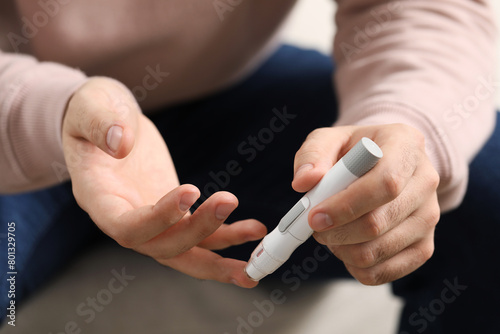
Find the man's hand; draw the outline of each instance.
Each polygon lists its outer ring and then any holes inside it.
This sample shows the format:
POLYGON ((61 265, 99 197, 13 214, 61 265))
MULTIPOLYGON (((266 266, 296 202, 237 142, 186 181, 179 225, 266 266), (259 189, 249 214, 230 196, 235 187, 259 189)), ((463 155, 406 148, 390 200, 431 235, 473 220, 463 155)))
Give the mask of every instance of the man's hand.
POLYGON ((252 287, 257 284, 244 275, 245 262, 221 257, 210 250, 223 248, 262 238, 266 232, 265 226, 254 220, 241 221, 230 225, 222 224, 238 204, 236 197, 228 192, 215 193, 192 214, 188 211, 200 195, 199 189, 192 185, 179 185, 176 172, 166 145, 156 127, 140 111, 132 95, 125 86, 111 79, 96 78, 90 80, 74 94, 68 105, 63 125, 63 148, 71 179, 75 198, 101 230, 123 246, 152 257, 161 263, 194 277, 236 284, 243 287, 252 287))
POLYGON ((363 284, 378 285, 398 279, 414 271, 430 258, 434 250, 434 231, 440 215, 436 191, 439 181, 439 176, 431 164, 425 152, 424 137, 420 132, 410 126, 395 124, 378 126, 360 127, 355 126, 324 128, 316 130, 310 134, 296 155, 294 164, 295 176, 292 185, 296 191, 303 192, 310 190, 333 165, 340 158, 357 142, 364 136, 374 140, 381 148, 385 155, 372 170, 343 191, 327 199, 311 210, 308 217, 311 228, 317 232, 313 235, 317 241, 328 246, 331 251, 343 262, 350 273, 363 284))

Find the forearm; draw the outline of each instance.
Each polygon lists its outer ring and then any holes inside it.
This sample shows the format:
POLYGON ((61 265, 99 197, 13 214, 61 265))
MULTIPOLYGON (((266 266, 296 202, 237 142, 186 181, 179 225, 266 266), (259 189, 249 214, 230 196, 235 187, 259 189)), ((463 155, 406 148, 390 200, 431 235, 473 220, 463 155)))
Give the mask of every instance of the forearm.
POLYGON ((467 180, 468 164, 489 136, 494 124, 494 85, 492 81, 494 57, 495 31, 491 10, 484 1, 418 0, 407 1, 359 0, 337 0, 339 6, 337 16, 338 33, 335 40, 334 55, 338 67, 335 78, 340 101, 340 117, 337 124, 366 124, 403 123, 411 125, 423 132, 426 138, 426 150, 441 179, 438 191, 441 208, 446 210, 459 205, 465 191, 467 180))
POLYGON ((84 83, 86 79, 85 75, 78 71, 58 64, 37 62, 33 57, 4 53, 0 53, 0 193, 11 193, 32 190, 52 185, 67 178, 68 173, 61 173, 61 166, 65 166, 61 142, 61 126, 67 102, 75 90, 84 83))

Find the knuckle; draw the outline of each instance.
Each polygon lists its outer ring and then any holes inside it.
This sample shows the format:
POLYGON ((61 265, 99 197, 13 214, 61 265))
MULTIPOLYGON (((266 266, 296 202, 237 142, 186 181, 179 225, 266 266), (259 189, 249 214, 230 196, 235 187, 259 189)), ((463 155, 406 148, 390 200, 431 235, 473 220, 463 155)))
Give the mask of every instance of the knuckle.
POLYGON ((198 243, 214 233, 221 224, 217 223, 212 223, 214 224, 199 224, 194 232, 193 236, 196 241, 196 243, 198 243))
POLYGON ((342 256, 342 255, 339 250, 342 247, 330 245, 328 245, 326 246, 331 253, 340 260, 343 261, 342 256))
POLYGON ((105 131, 106 132, 105 128, 107 123, 103 120, 97 119, 98 118, 94 118, 89 121, 88 126, 88 130, 89 140, 95 144, 99 143, 103 140, 104 136, 105 131))
POLYGON ((324 136, 326 131, 329 130, 326 128, 317 128, 308 134, 300 149, 297 152, 295 156, 296 159, 302 157, 306 154, 321 152, 321 145, 318 144, 324 136))
POLYGON ((115 234, 115 235, 111 237, 121 246, 128 249, 133 249, 137 247, 137 243, 134 239, 134 238, 128 235, 121 233, 119 234, 115 234))
POLYGON ((376 238, 382 235, 384 231, 384 226, 386 225, 385 221, 385 217, 383 217, 381 212, 378 210, 377 210, 370 212, 367 216, 366 220, 364 222, 364 230, 368 237, 372 239, 376 238))
POLYGON ((313 140, 324 135, 325 131, 327 131, 327 128, 318 128, 309 133, 307 137, 306 136, 306 141, 311 140, 313 140))
POLYGON ((384 193, 385 197, 389 200, 393 200, 399 196, 403 190, 405 185, 404 178, 400 175, 396 173, 392 172, 387 172, 383 174, 382 182, 384 189, 384 193))
POLYGON ((164 231, 172 227, 178 223, 184 216, 189 214, 183 214, 178 207, 171 209, 168 214, 165 218, 161 220, 164 231))
POLYGON ((175 269, 175 260, 173 256, 166 256, 165 254, 160 254, 158 253, 154 254, 143 254, 152 258, 160 264, 164 266, 167 266, 175 269))
POLYGON ((440 181, 440 177, 436 170, 434 169, 432 169, 432 171, 429 175, 428 181, 428 185, 431 189, 435 190, 438 188, 440 181))
POLYGON ((349 201, 344 201, 343 203, 339 205, 340 213, 341 211, 342 215, 346 221, 351 221, 357 218, 357 214, 356 211, 349 201))
POLYGON ((369 286, 376 286, 384 284, 390 281, 390 280, 384 272, 382 272, 374 270, 368 270, 368 272, 363 279, 363 281, 359 281, 363 284, 369 286))
POLYGON ((327 246, 332 243, 328 242, 331 241, 331 237, 329 236, 325 236, 325 233, 314 233, 313 236, 316 241, 320 244, 327 246))
POLYGON ((401 151, 401 155, 400 159, 401 167, 402 171, 407 172, 412 172, 419 163, 425 154, 426 147, 425 146, 425 138, 424 134, 415 128, 411 126, 403 124, 397 124, 400 131, 400 139, 401 143, 399 144, 401 151))
POLYGON ((387 272, 380 270, 376 268, 372 268, 370 269, 364 269, 358 270, 352 275, 362 284, 368 286, 376 286, 384 284, 390 281, 389 275, 387 272))
POLYGON ((223 283, 231 283, 231 276, 227 269, 224 265, 222 261, 216 260, 216 261, 212 263, 212 266, 211 271, 203 274, 196 274, 195 278, 203 280, 210 280, 217 281, 223 283))
POLYGON ((128 249, 136 249, 140 245, 137 239, 132 227, 125 227, 125 225, 117 224, 118 223, 108 224, 105 229, 100 228, 110 237, 114 240, 121 246, 128 249))
POLYGON ((328 241, 330 241, 329 244, 337 244, 341 245, 346 244, 349 239, 350 239, 351 233, 349 229, 346 225, 342 225, 332 230, 332 234, 329 235, 329 237, 328 241))
POLYGON ((158 249, 153 250, 155 251, 148 251, 148 252, 144 254, 154 259, 158 262, 164 265, 170 266, 169 262, 178 255, 182 254, 187 251, 182 249, 178 246, 171 246, 162 248, 158 249))
POLYGON ((439 222, 440 218, 440 210, 437 204, 435 209, 430 210, 428 219, 432 227, 433 227, 439 222))
POLYGON ((295 157, 295 162, 296 164, 300 162, 302 163, 304 161, 309 161, 311 158, 320 157, 322 156, 321 148, 317 145, 316 145, 311 142, 307 142, 296 152, 295 157))
POLYGON ((401 133, 405 138, 409 138, 416 144, 420 147, 423 148, 425 147, 425 137, 423 133, 414 127, 403 123, 394 124, 399 130, 401 133))
POLYGON ((424 149, 425 147, 425 138, 424 134, 420 131, 410 126, 406 126, 408 127, 408 132, 411 133, 413 141, 420 149, 424 149))
POLYGON ((349 241, 351 234, 347 226, 343 225, 330 230, 330 231, 315 233, 314 236, 317 242, 323 245, 328 246, 338 246, 346 244, 349 241))
POLYGON ((193 247, 184 242, 179 242, 175 244, 171 244, 160 247, 154 250, 153 252, 149 251, 147 255, 162 263, 171 266, 167 263, 179 256, 191 250, 193 247))
POLYGON ((429 242, 424 246, 419 249, 420 251, 420 259, 422 263, 423 263, 429 260, 432 256, 434 252, 435 248, 434 244, 433 242, 429 242))
POLYGON ((163 256, 166 258, 171 258, 187 252, 193 247, 185 243, 179 243, 175 248, 173 252, 166 252, 163 256))
POLYGON ((425 216, 422 216, 419 218, 422 224, 429 229, 434 229, 439 221, 440 219, 440 210, 439 205, 436 203, 432 206, 433 207, 425 212, 425 216))
POLYGON ((214 232, 210 229, 206 227, 200 228, 202 229, 197 230, 194 236, 197 241, 199 242, 203 240, 213 233, 214 232))
POLYGON ((359 268, 369 268, 376 264, 377 260, 377 254, 371 248, 367 247, 361 247, 358 251, 354 253, 353 260, 353 265, 354 265, 359 268))

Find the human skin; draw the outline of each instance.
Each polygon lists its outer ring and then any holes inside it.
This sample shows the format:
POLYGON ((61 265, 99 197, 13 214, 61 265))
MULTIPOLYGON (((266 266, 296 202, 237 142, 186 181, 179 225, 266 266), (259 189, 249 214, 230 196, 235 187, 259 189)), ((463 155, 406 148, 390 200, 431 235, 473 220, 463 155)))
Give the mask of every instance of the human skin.
POLYGON ((189 209, 200 196, 200 191, 193 185, 180 185, 167 147, 162 137, 152 122, 142 114, 132 95, 125 86, 114 80, 103 78, 92 78, 74 94, 68 104, 63 123, 63 148, 72 183, 73 193, 80 207, 87 212, 98 227, 122 246, 152 257, 160 263, 196 278, 214 280, 247 288, 254 287, 257 283, 249 279, 244 272, 245 262, 220 256, 212 251, 262 238, 266 233, 265 225, 255 220, 240 221, 229 225, 222 224, 238 204, 237 198, 229 192, 219 192, 211 196, 192 215, 189 209))
MULTIPOLYGON (((227 192, 219 192, 213 195, 192 214, 188 211, 201 194, 194 185, 180 185, 167 146, 155 126, 142 114, 128 89, 117 81, 104 78, 92 78, 75 93, 68 104, 63 124, 63 146, 76 200, 101 230, 121 245, 151 257, 162 264, 199 279, 209 279, 249 288, 257 285, 244 274, 245 262, 220 256, 212 251, 264 237, 267 230, 262 223, 251 219, 227 225, 223 222, 238 205, 237 197, 227 192)), ((436 191, 440 178, 426 155, 424 137, 418 130, 403 124, 371 126, 351 126, 324 128, 313 131, 296 154, 293 187, 297 192, 305 192, 312 188, 340 157, 363 136, 371 138, 382 148, 384 156, 375 168, 343 191, 327 199, 311 210, 309 220, 317 241, 328 246, 337 257, 344 262, 350 273, 363 284, 376 285, 392 281, 412 272, 430 258, 434 249, 433 235, 440 213, 436 191)))
POLYGON ((378 285, 396 280, 412 272, 426 262, 434 252, 434 231, 440 216, 440 210, 436 192, 439 182, 439 177, 426 154, 424 136, 417 130, 404 124, 390 124, 390 125, 334 127, 318 129, 311 133, 297 153, 295 161, 295 175, 292 186, 296 191, 305 192, 312 188, 340 157, 362 137, 369 137, 381 147, 384 155, 375 168, 354 183, 345 190, 327 199, 312 209, 309 215, 310 226, 315 232, 314 237, 320 243, 328 246, 335 256, 343 262, 350 273, 360 282, 367 285, 378 285))

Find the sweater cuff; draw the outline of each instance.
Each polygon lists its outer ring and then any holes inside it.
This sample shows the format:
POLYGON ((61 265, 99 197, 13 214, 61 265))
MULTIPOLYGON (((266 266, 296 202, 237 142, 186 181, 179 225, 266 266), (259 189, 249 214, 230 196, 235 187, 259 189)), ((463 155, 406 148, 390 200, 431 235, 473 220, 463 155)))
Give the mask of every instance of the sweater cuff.
POLYGON ((374 103, 366 103, 360 106, 355 107, 361 112, 350 110, 341 114, 334 126, 351 125, 380 125, 385 124, 400 123, 412 126, 422 132, 425 137, 426 148, 426 152, 432 164, 440 176, 440 184, 437 191, 441 211, 448 211, 458 206, 461 202, 466 192, 468 177, 468 165, 466 159, 461 159, 459 154, 451 142, 445 130, 441 128, 424 113, 413 107, 399 102, 378 102, 374 103))
POLYGON ((8 136, 10 140, 11 169, 13 183, 6 187, 15 191, 32 190, 49 186, 69 179, 68 173, 61 173, 61 166, 66 166, 62 146, 62 123, 67 104, 76 90, 86 82, 86 77, 82 72, 60 65, 52 63, 43 63, 26 72, 15 82, 9 88, 10 110, 7 126, 8 136))

